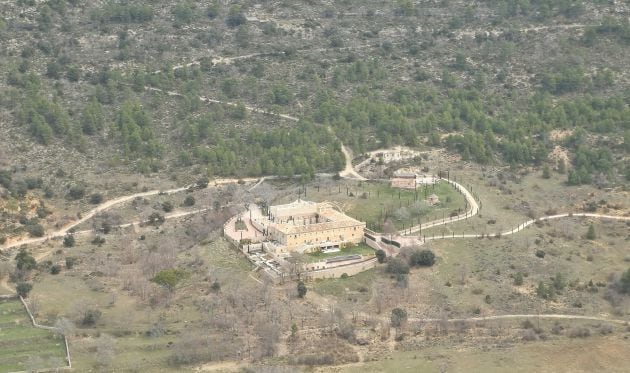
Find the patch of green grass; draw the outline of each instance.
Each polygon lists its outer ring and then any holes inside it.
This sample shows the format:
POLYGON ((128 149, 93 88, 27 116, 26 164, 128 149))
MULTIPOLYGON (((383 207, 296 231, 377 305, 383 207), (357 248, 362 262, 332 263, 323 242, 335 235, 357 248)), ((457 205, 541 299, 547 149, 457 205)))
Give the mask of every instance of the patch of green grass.
POLYGON ((546 222, 542 227, 532 226, 516 234, 496 239, 453 239, 432 241, 423 246, 435 252, 438 259, 433 271, 413 269, 408 282, 415 284, 424 284, 429 290, 417 294, 429 294, 429 301, 436 307, 449 307, 452 316, 463 317, 474 316, 474 311, 478 309, 484 314, 537 313, 561 313, 590 315, 623 313, 630 303, 628 297, 619 297, 619 303, 613 306, 605 298, 606 292, 602 288, 612 283, 608 276, 612 273, 618 274, 628 268, 624 229, 626 225, 619 222, 595 223, 595 229, 606 238, 593 241, 577 238, 587 230, 589 222, 585 219, 573 218, 546 222), (541 281, 548 285, 558 273, 566 279, 566 287, 555 294, 552 302, 536 296, 536 288, 541 281), (520 273, 523 277, 523 285, 515 285, 514 277, 520 273), (535 254, 538 249, 546 253, 545 258, 538 258, 535 254), (600 288, 588 286, 589 282, 603 284, 600 288))
MULTIPOLYGON (((318 192, 317 187, 312 185, 308 188, 305 199, 318 202, 325 201, 335 202, 349 215, 359 220, 367 223, 368 228, 378 231, 382 231, 385 218, 390 218, 398 230, 411 225, 417 225, 419 220, 423 222, 448 217, 452 211, 465 210, 465 198, 454 189, 446 181, 424 187, 418 187, 417 191, 393 188, 386 182, 356 182, 340 181, 337 185, 321 187, 318 192), (415 202, 422 202, 432 194, 436 194, 441 202, 433 206, 426 206, 422 209, 411 208, 415 202), (402 213, 395 212, 403 208, 407 211, 402 213)), ((294 194, 289 194, 274 203, 287 203, 295 199, 294 194)))
POLYGON ((17 300, 0 300, 0 371, 4 372, 58 367, 65 365, 64 360, 65 352, 63 339, 49 331, 33 327, 21 303, 17 300))
POLYGON ((359 201, 347 212, 365 222, 375 230, 382 231, 383 222, 389 217, 397 229, 402 229, 411 225, 415 225, 422 221, 429 221, 446 217, 452 212, 465 207, 465 198, 444 181, 433 185, 428 185, 424 187, 418 187, 417 191, 392 188, 389 184, 383 183, 370 184, 367 191, 367 198, 363 198, 364 194, 360 194, 359 201), (440 202, 433 206, 427 206, 421 211, 417 211, 412 207, 416 201, 424 201, 432 194, 437 194, 440 202), (396 211, 405 208, 409 217, 400 219, 396 211))
POLYGON ((253 267, 252 265, 243 254, 233 247, 225 240, 222 237, 202 245, 198 245, 194 250, 198 252, 200 256, 206 260, 209 265, 216 267, 234 269, 241 271, 250 271, 253 267))
MULTIPOLYGON (((167 360, 169 356, 173 353, 169 346, 169 342, 175 342, 179 339, 172 335, 165 335, 153 338, 140 335, 131 335, 116 338, 116 356, 111 365, 105 368, 101 367, 96 369, 98 371, 103 368, 106 371, 139 371, 162 372, 181 372, 190 371, 190 367, 178 367, 170 365, 167 360)), ((77 351, 74 356, 73 363, 73 367, 78 371, 94 371, 95 367, 99 367, 95 354, 88 352, 93 344, 93 338, 85 338, 87 339, 76 340, 73 345, 77 351)))
POLYGON ((358 373, 375 372, 439 372, 440 362, 428 358, 416 352, 396 352, 394 359, 386 359, 368 362, 364 364, 349 367, 342 370, 345 372, 354 372, 358 373))
POLYGON ((347 292, 357 292, 361 294, 365 294, 369 298, 371 283, 375 280, 377 273, 377 269, 371 269, 350 277, 342 278, 316 280, 313 286, 313 290, 323 296, 333 296, 338 297, 342 296, 347 292))
POLYGON ((328 253, 318 252, 306 254, 306 258, 311 262, 316 262, 324 260, 328 258, 332 258, 338 256, 352 255, 357 254, 366 256, 375 254, 375 250, 363 243, 341 249, 341 251, 328 253))

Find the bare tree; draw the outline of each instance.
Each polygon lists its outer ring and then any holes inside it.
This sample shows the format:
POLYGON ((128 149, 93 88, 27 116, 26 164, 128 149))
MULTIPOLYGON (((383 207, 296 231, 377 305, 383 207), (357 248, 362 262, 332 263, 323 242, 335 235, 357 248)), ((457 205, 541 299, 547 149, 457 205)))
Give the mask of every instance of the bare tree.
POLYGON ((383 232, 388 235, 393 236, 398 234, 398 231, 395 226, 391 219, 388 218, 384 223, 383 226, 383 232))
POLYGON ((256 313, 257 306, 262 303, 264 294, 261 289, 257 287, 250 286, 241 289, 240 294, 236 295, 238 300, 240 298, 243 311, 245 319, 248 325, 251 325, 254 317, 256 313))
POLYGON ((280 336, 280 331, 277 325, 274 325, 264 321, 259 321, 255 327, 255 331, 261 340, 260 346, 260 350, 261 356, 274 356, 277 351, 277 344, 279 340, 280 336))
POLYGON ((380 329, 379 327, 380 333, 380 339, 384 341, 389 339, 390 337, 390 333, 391 331, 390 326, 388 322, 382 321, 380 324, 380 329))
POLYGON ((120 266, 118 260, 116 260, 110 257, 108 257, 102 262, 100 267, 100 271, 108 277, 116 277, 120 268, 120 266))
POLYGON ((304 265, 308 262, 305 254, 300 253, 295 251, 290 253, 290 257, 286 259, 286 264, 288 268, 287 269, 291 277, 295 276, 300 277, 304 271, 304 265))
POLYGON ((376 309, 376 312, 379 314, 384 310, 390 306, 392 298, 392 294, 391 287, 383 281, 378 281, 373 284, 372 291, 372 301, 376 309))
POLYGON ((269 202, 275 199, 277 193, 272 186, 266 183, 262 183, 262 184, 257 187, 257 188, 253 190, 253 194, 264 201, 269 202))
POLYGON ((345 319, 343 313, 340 308, 333 307, 321 313, 319 323, 321 328, 326 329, 328 333, 332 333, 334 329, 344 322, 345 319))
POLYGON ((365 306, 358 304, 358 303, 356 298, 346 298, 341 304, 341 308, 345 310, 349 313, 351 317, 351 322, 356 323, 361 310, 365 306))
POLYGON ((437 324, 437 328, 440 333, 444 335, 448 335, 448 317, 446 313, 442 313, 437 324))
POLYGON ((56 320, 55 327, 61 335, 68 337, 73 335, 76 329, 76 328, 74 324, 71 320, 62 317, 56 320))
POLYGON ((121 264, 135 264, 138 260, 140 256, 139 249, 138 251, 136 240, 128 240, 125 245, 125 249, 121 253, 120 260, 121 264))
POLYGON ((116 227, 122 224, 122 217, 119 215, 106 212, 96 215, 92 220, 92 225, 93 229, 97 232, 101 232, 106 234, 116 227))
POLYGON ((115 355, 115 351, 116 341, 112 336, 106 334, 102 334, 96 341, 96 360, 98 365, 102 367, 109 367, 112 363, 115 355))
POLYGON ((39 297, 36 295, 32 295, 28 297, 28 302, 29 308, 34 317, 37 317, 39 314, 41 302, 39 297))
POLYGON ((458 275, 459 281, 461 285, 465 285, 467 281, 468 273, 468 269, 466 264, 461 264, 463 265, 460 265, 457 271, 458 275))

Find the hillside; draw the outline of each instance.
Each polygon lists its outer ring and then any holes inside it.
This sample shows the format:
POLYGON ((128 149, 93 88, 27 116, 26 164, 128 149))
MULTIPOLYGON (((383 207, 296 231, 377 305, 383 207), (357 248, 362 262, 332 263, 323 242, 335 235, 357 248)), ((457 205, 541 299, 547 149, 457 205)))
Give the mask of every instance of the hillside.
MULTIPOLYGON (((486 351, 522 351, 519 369, 530 359, 552 359, 540 351, 543 342, 564 357, 596 340, 615 349, 611 362, 596 362, 601 370, 614 370, 627 352, 630 269, 627 251, 630 199, 630 5, 626 0, 270 0, 18 0, 0 2, 0 216, 0 292, 14 293, 18 284, 34 285, 28 302, 38 320, 68 337, 78 370, 185 371, 196 369, 236 371, 330 366, 330 371, 422 369, 456 372, 481 355, 477 370, 505 368, 507 363, 486 351), (338 248, 368 259, 373 267, 351 276, 307 282, 307 297, 298 294, 291 275, 274 284, 264 276, 264 266, 252 259, 242 229, 255 238, 262 234, 252 225, 250 204, 262 209, 300 199, 333 202, 336 208, 365 223, 383 249, 383 261, 366 245, 338 248), (402 171, 433 181, 401 192, 388 181, 402 171), (420 249, 431 251, 431 265, 415 265, 420 249), (233 238, 223 236, 226 221, 235 224, 233 238), (461 358, 447 356, 465 348, 461 358)), ((340 256, 334 251, 309 253, 311 263, 340 256)), ((303 256, 285 255, 299 278, 303 256)), ((546 365, 549 371, 567 369, 556 362, 546 365)))

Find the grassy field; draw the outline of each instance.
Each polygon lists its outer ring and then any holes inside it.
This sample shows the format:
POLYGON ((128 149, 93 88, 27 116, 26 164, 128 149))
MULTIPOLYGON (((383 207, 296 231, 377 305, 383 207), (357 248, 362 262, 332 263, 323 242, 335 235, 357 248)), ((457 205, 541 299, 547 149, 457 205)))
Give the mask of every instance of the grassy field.
POLYGON ((492 347, 486 349, 474 348, 459 349, 456 353, 446 348, 429 348, 418 351, 394 352, 389 359, 353 365, 336 370, 349 373, 382 372, 500 372, 591 372, 595 371, 618 372, 625 372, 630 360, 630 344, 618 337, 595 337, 585 340, 562 340, 511 345, 502 348, 492 347))
MULTIPOLYGON (((148 338, 142 335, 133 335, 116 337, 115 350, 116 359, 110 368, 114 371, 139 371, 162 372, 185 372, 191 370, 188 368, 180 368, 168 365, 166 360, 170 353, 168 345, 179 338, 173 335, 165 335, 160 337, 148 338)), ((71 348, 74 355, 73 366, 79 371, 89 371, 98 365, 95 354, 90 351, 94 351, 95 340, 92 338, 84 338, 73 343, 71 348)))
MULTIPOLYGON (((434 241, 424 246, 435 252, 438 258, 436 265, 431 269, 412 270, 409 283, 412 295, 417 293, 418 300, 427 299, 432 311, 447 310, 450 316, 472 316, 478 313, 485 315, 513 313, 534 313, 539 312, 595 315, 608 314, 627 315, 630 298, 620 297, 612 303, 604 299, 610 291, 611 274, 620 273, 629 267, 630 261, 626 248, 627 234, 622 233, 626 227, 623 223, 593 221, 594 227, 600 238, 593 241, 582 238, 588 228, 590 221, 578 218, 553 221, 540 227, 533 226, 517 234, 497 239, 458 239, 434 241), (541 281, 550 285, 552 277, 559 275, 564 279, 564 287, 551 299, 545 300, 536 296, 536 288, 541 281), (523 285, 514 285, 514 279, 519 272, 523 277, 523 285), (535 255, 538 249, 546 253, 543 259, 535 255), (591 282, 600 286, 588 286, 591 282)), ((427 311, 418 309, 420 315, 427 311)), ((416 307, 412 301, 411 307, 416 307)))
POLYGON ((367 256, 374 255, 375 250, 363 243, 354 246, 341 249, 341 251, 328 253, 319 252, 306 254, 306 258, 311 262, 315 262, 324 260, 328 258, 332 258, 338 256, 350 255, 357 254, 367 256))
POLYGON ((332 279, 316 280, 312 286, 314 291, 323 296, 327 296, 342 297, 345 293, 356 292, 364 294, 369 298, 369 290, 377 275, 377 269, 371 269, 344 279, 340 278, 332 279))
POLYGON ((455 173, 459 182, 481 198, 481 208, 478 215, 468 219, 443 226, 434 227, 427 230, 427 234, 448 235, 453 232, 457 234, 472 232, 490 234, 508 230, 531 218, 567 212, 584 212, 584 206, 589 203, 597 203, 599 213, 615 215, 620 212, 608 207, 618 205, 625 206, 624 194, 613 190, 599 189, 589 185, 571 186, 566 185, 567 174, 552 173, 549 179, 542 178, 539 172, 533 171, 517 173, 511 173, 507 171, 496 171, 492 172, 466 168, 455 173))
POLYGON ((252 263, 240 252, 235 249, 223 238, 217 237, 217 238, 201 244, 193 248, 193 252, 198 253, 198 255, 209 263, 214 267, 221 268, 229 271, 244 272, 251 271, 253 267, 252 263))
POLYGON ((52 332, 32 327, 27 314, 19 300, 0 300, 0 347, 0 372, 18 371, 39 368, 51 368, 64 366, 65 349, 63 339, 55 336, 52 332))
MULTIPOLYGON (((418 221, 429 221, 442 218, 455 211, 464 210, 465 206, 465 198, 448 184, 443 182, 427 186, 425 194, 425 188, 419 187, 417 191, 392 188, 388 182, 359 182, 346 180, 334 183, 322 182, 314 182, 306 186, 307 192, 305 197, 302 193, 301 198, 313 201, 330 201, 335 202, 349 215, 359 220, 367 223, 368 228, 382 232, 384 220, 389 217, 398 230, 418 223, 418 221), (430 207, 425 205, 421 208, 414 208, 414 202, 418 201, 422 202, 433 193, 439 197, 439 203, 430 207)), ((277 204, 291 202, 299 197, 294 191, 289 190, 273 203, 277 204)))

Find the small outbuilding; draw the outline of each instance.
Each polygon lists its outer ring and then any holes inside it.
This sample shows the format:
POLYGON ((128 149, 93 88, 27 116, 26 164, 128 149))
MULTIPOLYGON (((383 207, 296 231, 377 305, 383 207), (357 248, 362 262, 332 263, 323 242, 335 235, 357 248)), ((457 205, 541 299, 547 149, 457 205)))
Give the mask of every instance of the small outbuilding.
POLYGON ((436 194, 432 194, 428 196, 427 200, 426 200, 429 206, 433 206, 436 204, 440 202, 439 199, 439 198, 436 194))

